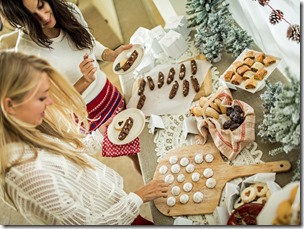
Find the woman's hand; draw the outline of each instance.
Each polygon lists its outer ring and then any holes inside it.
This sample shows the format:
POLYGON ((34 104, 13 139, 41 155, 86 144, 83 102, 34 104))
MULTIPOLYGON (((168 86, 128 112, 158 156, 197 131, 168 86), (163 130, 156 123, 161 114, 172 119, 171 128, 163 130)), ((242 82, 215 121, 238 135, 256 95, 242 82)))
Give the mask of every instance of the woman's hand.
POLYGON ((169 184, 162 180, 153 180, 149 182, 149 183, 142 187, 134 193, 136 194, 142 199, 144 203, 158 198, 161 197, 165 198, 167 197, 167 193, 169 189, 169 184))
POLYGON ((104 135, 105 132, 107 128, 113 120, 114 116, 111 117, 104 123, 98 128, 101 134, 104 135))
POLYGON ((95 79, 96 78, 95 74, 97 70, 97 66, 96 68, 93 63, 94 63, 94 59, 91 58, 90 59, 88 54, 85 54, 83 58, 83 60, 80 64, 79 67, 83 75, 84 80, 88 83, 92 83, 95 79))
POLYGON ((102 54, 102 59, 105 61, 109 61, 114 62, 114 61, 119 54, 125 50, 131 49, 133 46, 132 44, 128 44, 126 45, 122 45, 118 47, 118 48, 113 51, 114 50, 108 49, 104 50, 104 52, 102 54))

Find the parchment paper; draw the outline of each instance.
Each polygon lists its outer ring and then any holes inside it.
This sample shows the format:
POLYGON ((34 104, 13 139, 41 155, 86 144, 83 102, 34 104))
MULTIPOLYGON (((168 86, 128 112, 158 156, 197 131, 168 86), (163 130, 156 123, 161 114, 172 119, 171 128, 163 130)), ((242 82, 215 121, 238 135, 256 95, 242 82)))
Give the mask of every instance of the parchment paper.
MULTIPOLYGON (((186 61, 184 64, 186 68, 186 73, 184 79, 186 79, 190 82, 189 89, 189 94, 185 97, 183 96, 182 91, 183 87, 182 80, 179 79, 180 64, 173 64, 157 65, 154 69, 147 73, 142 77, 147 81, 146 77, 151 76, 154 82, 155 86, 154 90, 150 90, 147 82, 144 92, 146 96, 146 100, 142 110, 146 116, 150 116, 152 114, 160 115, 167 114, 178 114, 186 112, 190 107, 193 100, 196 94, 192 85, 190 78, 191 74, 191 70, 190 61, 186 61), (169 95, 174 81, 169 84, 166 83, 169 71, 171 67, 174 67, 175 73, 174 80, 178 80, 179 86, 176 96, 172 99, 169 99, 169 95), (157 87, 158 77, 158 73, 161 71, 164 75, 164 84, 160 89, 157 87)), ((201 86, 205 78, 211 65, 208 61, 204 60, 196 60, 197 66, 197 72, 195 76, 198 80, 198 81, 201 86)), ((136 107, 139 99, 139 95, 137 93, 139 86, 139 79, 134 82, 131 99, 127 105, 127 108, 136 107)))

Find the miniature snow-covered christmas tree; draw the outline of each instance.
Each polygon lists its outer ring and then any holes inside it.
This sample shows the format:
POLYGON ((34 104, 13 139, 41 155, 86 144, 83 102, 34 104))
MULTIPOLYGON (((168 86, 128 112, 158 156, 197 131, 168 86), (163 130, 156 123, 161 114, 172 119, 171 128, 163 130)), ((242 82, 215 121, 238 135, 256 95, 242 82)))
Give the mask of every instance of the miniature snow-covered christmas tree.
POLYGON ((195 45, 206 57, 208 61, 213 61, 221 55, 222 50, 225 50, 230 53, 235 57, 239 55, 245 48, 249 48, 253 42, 253 41, 246 32, 240 28, 237 29, 234 21, 228 8, 228 4, 223 0, 187 0, 186 7, 188 16, 189 27, 195 27, 196 34, 195 35, 195 45), (209 37, 212 40, 208 41, 209 37), (241 43, 241 39, 244 39, 241 43))
MULTIPOLYGON (((295 77, 291 77, 290 73, 288 69, 285 70, 287 74, 291 80, 290 84, 283 86, 281 82, 278 82, 272 85, 266 80, 266 89, 265 93, 261 95, 261 99, 265 102, 263 103, 264 111, 264 118, 262 123, 258 126, 259 130, 258 134, 264 141, 277 142, 281 143, 283 145, 279 147, 270 151, 269 154, 273 156, 283 152, 288 153, 292 150, 300 147, 300 140, 301 136, 300 127, 300 98, 300 82, 295 77)), ((294 177, 298 176, 296 169, 294 177)), ((299 155, 300 158, 300 152, 299 155)))

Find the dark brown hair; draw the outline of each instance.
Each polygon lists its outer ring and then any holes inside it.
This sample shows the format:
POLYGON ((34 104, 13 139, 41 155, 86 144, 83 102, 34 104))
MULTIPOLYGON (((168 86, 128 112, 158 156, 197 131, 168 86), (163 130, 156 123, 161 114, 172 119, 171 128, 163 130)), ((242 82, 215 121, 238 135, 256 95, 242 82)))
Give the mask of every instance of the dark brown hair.
MULTIPOLYGON (((12 27, 23 29, 23 31, 27 33, 36 44, 42 47, 51 48, 52 41, 44 34, 41 26, 39 22, 35 16, 24 6, 22 0, 0 0, 0 13, 8 22, 12 27)), ((56 20, 56 27, 61 29, 68 34, 70 39, 77 49, 81 50, 86 48, 93 49, 93 37, 88 31, 75 17, 73 13, 77 13, 77 12, 70 3, 69 5, 66 0, 37 0, 47 2, 50 6, 56 20)))

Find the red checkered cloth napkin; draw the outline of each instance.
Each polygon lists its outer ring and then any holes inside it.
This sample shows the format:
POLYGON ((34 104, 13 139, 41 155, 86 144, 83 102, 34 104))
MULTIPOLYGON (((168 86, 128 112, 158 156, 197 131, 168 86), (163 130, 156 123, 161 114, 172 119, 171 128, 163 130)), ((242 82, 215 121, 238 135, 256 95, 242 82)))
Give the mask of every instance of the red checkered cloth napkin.
POLYGON ((104 139, 102 147, 102 156, 107 157, 116 157, 130 155, 136 154, 136 153, 140 152, 140 142, 138 137, 129 143, 122 145, 116 145, 111 142, 110 141, 108 137, 107 130, 104 135, 104 139))

